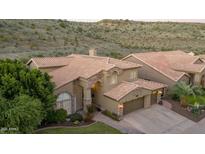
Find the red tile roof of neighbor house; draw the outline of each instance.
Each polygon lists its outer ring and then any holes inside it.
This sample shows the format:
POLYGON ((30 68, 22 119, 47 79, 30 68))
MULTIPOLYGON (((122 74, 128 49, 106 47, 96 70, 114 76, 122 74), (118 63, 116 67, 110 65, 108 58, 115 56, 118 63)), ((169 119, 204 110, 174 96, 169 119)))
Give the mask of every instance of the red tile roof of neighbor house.
POLYGON ((87 79, 98 73, 102 71, 107 71, 115 67, 117 67, 123 69, 127 69, 140 67, 141 65, 136 64, 131 62, 123 61, 111 58, 105 57, 94 56, 82 55, 73 54, 66 57, 55 57, 37 58, 33 58, 31 59, 39 68, 48 67, 63 66, 51 72, 48 74, 52 76, 52 80, 56 83, 56 88, 58 88, 70 82, 79 78, 80 77, 87 79))
POLYGON ((121 100, 121 99, 134 90, 143 88, 145 89, 152 90, 150 91, 156 90, 167 87, 167 85, 160 83, 152 81, 150 81, 142 79, 138 79, 135 81, 131 82, 127 82, 125 81, 121 83, 109 91, 105 93, 104 94, 104 95, 117 101, 121 100))
POLYGON ((178 65, 174 65, 172 68, 177 71, 184 71, 190 73, 201 73, 205 68, 205 64, 176 64, 178 65))
MULTIPOLYGON (((182 76, 186 74, 186 71, 195 70, 193 69, 199 70, 201 66, 197 65, 198 64, 193 64, 195 61, 199 59, 199 57, 197 56, 193 56, 189 54, 182 51, 176 50, 178 51, 170 51, 154 52, 140 53, 130 54, 134 57, 138 59, 150 67, 151 67, 156 70, 162 74, 175 81, 178 81, 182 76), (182 64, 185 66, 183 70, 178 71, 172 68, 177 65, 175 64, 182 64)), ((123 58, 126 59, 126 58, 127 57, 123 58)))

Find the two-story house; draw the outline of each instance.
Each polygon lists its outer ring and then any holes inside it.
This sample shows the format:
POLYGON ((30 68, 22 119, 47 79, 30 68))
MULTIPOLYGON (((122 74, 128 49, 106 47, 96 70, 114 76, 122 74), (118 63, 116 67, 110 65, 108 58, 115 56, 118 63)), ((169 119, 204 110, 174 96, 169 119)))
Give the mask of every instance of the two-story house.
POLYGON ((103 57, 97 56, 95 50, 90 50, 88 55, 84 55, 72 54, 66 57, 50 57, 34 58, 30 59, 27 64, 30 68, 34 68, 39 69, 48 73, 52 78, 52 80, 55 84, 55 94, 57 95, 56 108, 63 108, 70 114, 80 110, 86 111, 86 106, 90 104, 94 105, 98 108, 102 110, 108 110, 120 116, 140 108, 145 108, 150 106, 155 103, 160 102, 161 96, 165 91, 166 85, 156 82, 145 80, 138 78, 138 71, 141 65, 131 62, 119 60, 107 57, 103 57))
POLYGON ((203 59, 198 56, 194 56, 194 54, 192 53, 188 53, 178 50, 176 51, 171 51, 151 52, 137 53, 131 54, 124 58, 122 59, 125 61, 134 62, 134 63, 142 65, 142 66, 139 70, 139 77, 149 80, 150 80, 163 83, 168 85, 169 87, 167 88, 170 88, 178 82, 185 82, 188 84, 205 86, 205 64, 203 59))

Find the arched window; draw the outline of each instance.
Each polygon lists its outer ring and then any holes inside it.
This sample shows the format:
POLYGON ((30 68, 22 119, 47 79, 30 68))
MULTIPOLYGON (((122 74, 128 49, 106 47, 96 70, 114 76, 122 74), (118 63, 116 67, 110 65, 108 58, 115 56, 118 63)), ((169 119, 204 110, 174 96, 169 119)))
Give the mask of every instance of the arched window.
POLYGON ((58 109, 62 108, 66 110, 68 114, 71 114, 72 113, 71 106, 72 101, 71 96, 71 95, 65 92, 60 94, 59 94, 57 98, 57 109, 58 109))
POLYGON ((118 80, 118 73, 117 72, 113 72, 112 76, 111 77, 110 83, 113 84, 117 84, 118 80))

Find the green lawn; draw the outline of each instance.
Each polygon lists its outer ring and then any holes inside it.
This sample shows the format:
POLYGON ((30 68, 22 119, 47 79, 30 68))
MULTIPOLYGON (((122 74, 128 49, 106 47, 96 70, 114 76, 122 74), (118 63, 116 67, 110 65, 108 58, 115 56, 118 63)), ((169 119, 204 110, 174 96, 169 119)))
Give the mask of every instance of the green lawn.
POLYGON ((90 126, 86 127, 67 128, 49 128, 44 130, 36 131, 37 134, 121 134, 121 132, 120 131, 105 124, 100 122, 98 122, 90 126))

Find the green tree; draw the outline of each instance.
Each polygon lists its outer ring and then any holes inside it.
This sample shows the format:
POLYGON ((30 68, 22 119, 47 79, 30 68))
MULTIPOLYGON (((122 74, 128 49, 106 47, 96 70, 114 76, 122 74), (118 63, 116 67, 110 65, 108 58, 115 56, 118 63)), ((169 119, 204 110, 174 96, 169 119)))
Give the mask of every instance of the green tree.
POLYGON ((195 95, 195 94, 192 88, 191 89, 191 85, 187 85, 187 84, 183 82, 180 82, 178 83, 171 89, 170 94, 171 95, 173 99, 178 100, 184 99, 182 98, 185 96, 195 95))
MULTIPOLYGON (((42 115, 43 113, 42 118, 37 118, 42 120, 45 122, 47 118, 48 113, 52 111, 53 111, 54 105, 56 98, 53 94, 54 89, 54 85, 53 84, 50 80, 50 76, 46 73, 42 73, 41 71, 34 69, 29 69, 21 62, 16 60, 12 61, 13 60, 0 60, 0 95, 4 101, 2 101, 9 105, 7 106, 6 104, 7 110, 5 107, 5 111, 10 110, 8 113, 14 112, 17 114, 18 108, 19 110, 19 105, 25 106, 25 110, 27 110, 26 106, 35 100, 36 103, 37 99, 39 101, 44 112, 41 112, 40 107, 36 107, 33 102, 33 111, 26 115, 32 117, 32 115, 29 115, 39 111, 42 115), (22 101, 17 99, 19 98, 23 98, 20 96, 24 96, 25 95, 30 98, 28 99, 27 97, 27 103, 26 105, 26 101, 21 102, 22 101), (20 103, 15 103, 15 102, 19 102, 20 103)), ((10 123, 11 119, 14 119, 14 121, 19 120, 14 118, 14 114, 10 114, 10 118, 7 117, 8 123, 10 123)), ((29 132, 26 130, 20 129, 24 132, 29 132)), ((23 128, 26 129, 31 130, 28 125, 28 128, 23 128)), ((19 115, 16 116, 23 117, 25 116, 19 115)), ((2 110, 0 110, 0 114, 2 114, 2 110)), ((20 124, 19 122, 14 123, 17 124, 15 123, 20 124)), ((35 121, 34 124, 36 123, 35 121)))
POLYGON ((3 128, 7 128, 7 130, 0 132, 3 133, 32 133, 35 128, 40 124, 44 116, 44 112, 40 101, 29 96, 25 95, 21 95, 12 100, 7 100, 3 98, 0 98, 0 127, 3 128), (12 130, 8 130, 11 129, 12 127, 12 130), (13 129, 14 127, 15 129, 15 130, 13 129))

